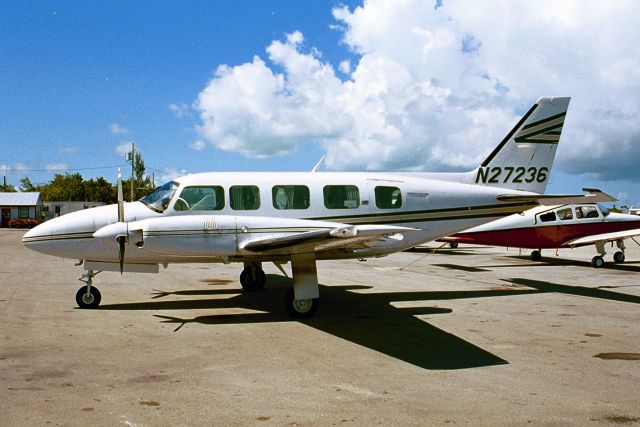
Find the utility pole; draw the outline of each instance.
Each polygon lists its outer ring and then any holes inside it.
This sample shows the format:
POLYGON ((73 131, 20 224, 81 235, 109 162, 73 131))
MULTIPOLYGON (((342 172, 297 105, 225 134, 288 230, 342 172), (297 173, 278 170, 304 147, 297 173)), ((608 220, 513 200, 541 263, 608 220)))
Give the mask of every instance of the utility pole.
POLYGON ((130 201, 133 202, 134 200, 134 175, 135 155, 135 144, 136 143, 132 142, 131 157, 132 170, 131 175, 131 186, 130 201))

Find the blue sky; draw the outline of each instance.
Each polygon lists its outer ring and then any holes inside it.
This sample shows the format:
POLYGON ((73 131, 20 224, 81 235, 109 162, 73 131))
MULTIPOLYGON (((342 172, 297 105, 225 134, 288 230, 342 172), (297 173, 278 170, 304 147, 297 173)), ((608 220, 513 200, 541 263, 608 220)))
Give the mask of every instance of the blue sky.
POLYGON ((158 181, 178 174, 204 171, 309 170, 326 152, 328 170, 468 170, 483 158, 540 95, 573 96, 549 192, 578 192, 585 186, 602 188, 631 204, 640 204, 638 161, 640 157, 640 105, 640 35, 633 18, 640 15, 635 2, 608 4, 575 2, 503 2, 489 0, 474 8, 458 1, 402 1, 373 0, 363 4, 359 1, 107 2, 1 2, 0 13, 0 165, 13 185, 25 174, 34 182, 50 181, 55 170, 79 171, 86 178, 101 176, 114 180, 118 165, 124 165, 123 146, 133 140, 158 181))

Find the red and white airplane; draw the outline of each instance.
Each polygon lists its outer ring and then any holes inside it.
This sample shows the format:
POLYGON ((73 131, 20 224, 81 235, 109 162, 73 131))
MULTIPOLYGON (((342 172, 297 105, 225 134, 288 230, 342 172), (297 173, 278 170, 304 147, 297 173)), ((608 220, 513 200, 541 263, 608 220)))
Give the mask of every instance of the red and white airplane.
POLYGON ((464 243, 534 249, 531 254, 531 259, 538 262, 541 258, 541 249, 571 248, 594 244, 598 254, 592 258, 591 265, 596 268, 604 266, 605 244, 609 242, 615 242, 619 250, 613 255, 614 263, 622 263, 625 259, 625 249, 624 240, 640 235, 640 216, 610 212, 605 208, 596 204, 574 204, 576 205, 539 206, 520 214, 516 214, 454 234, 438 240, 449 243, 451 247, 457 247, 457 243, 464 243))

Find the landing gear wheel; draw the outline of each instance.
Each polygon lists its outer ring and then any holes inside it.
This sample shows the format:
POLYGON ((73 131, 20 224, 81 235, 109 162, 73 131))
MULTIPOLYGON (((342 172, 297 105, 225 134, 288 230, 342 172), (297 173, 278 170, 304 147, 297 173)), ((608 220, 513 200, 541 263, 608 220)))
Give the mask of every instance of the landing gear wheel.
POLYGON ((449 246, 451 249, 455 249, 458 248, 458 242, 449 242, 449 246))
POLYGON ((530 257, 532 261, 540 261, 541 259, 541 253, 539 250, 535 250, 531 252, 530 257))
POLYGON ((285 298, 285 307, 290 316, 297 319, 304 319, 311 318, 317 310, 319 306, 319 298, 300 300, 296 300, 293 288, 290 288, 287 292, 285 298))
POLYGON ((248 267, 243 269, 242 273, 240 275, 240 282, 244 290, 251 291, 259 290, 263 288, 266 282, 266 275, 261 268, 254 268, 248 267))
POLYGON ((623 263, 625 260, 625 256, 624 252, 620 251, 618 251, 614 254, 613 258, 614 262, 620 264, 618 263, 623 263))
POLYGON ((87 287, 83 286, 77 291, 76 296, 76 301, 79 308, 86 309, 90 309, 98 307, 101 301, 101 295, 99 290, 95 287, 91 287, 87 295, 87 287))
POLYGON ((604 261, 603 257, 598 255, 599 256, 594 256, 591 261, 591 263, 592 267, 596 268, 600 268, 604 265, 604 261))

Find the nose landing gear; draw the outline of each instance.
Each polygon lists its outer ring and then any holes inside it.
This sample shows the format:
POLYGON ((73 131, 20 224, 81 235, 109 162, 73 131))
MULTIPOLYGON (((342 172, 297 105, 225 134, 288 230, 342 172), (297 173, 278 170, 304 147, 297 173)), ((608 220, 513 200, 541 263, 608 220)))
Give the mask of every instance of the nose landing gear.
POLYGON ((100 292, 96 287, 92 287, 92 278, 96 276, 100 271, 95 272, 92 270, 88 270, 79 280, 87 284, 83 286, 76 292, 76 302, 81 309, 92 309, 98 307, 101 301, 101 296, 100 292))

